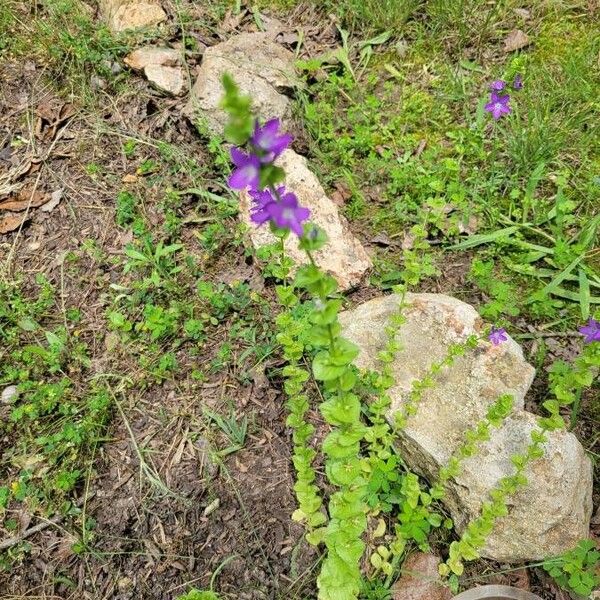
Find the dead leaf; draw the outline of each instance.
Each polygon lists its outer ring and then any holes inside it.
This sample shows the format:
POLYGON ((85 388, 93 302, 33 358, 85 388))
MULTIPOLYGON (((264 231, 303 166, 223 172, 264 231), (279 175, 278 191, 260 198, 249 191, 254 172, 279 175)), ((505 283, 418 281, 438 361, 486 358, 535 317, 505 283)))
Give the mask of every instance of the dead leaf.
POLYGON ((401 246, 403 250, 409 250, 413 248, 415 240, 415 237, 409 233, 405 233, 401 246))
POLYGON ((228 33, 238 28, 244 19, 250 12, 246 9, 242 9, 237 15, 233 15, 231 10, 228 10, 222 23, 220 28, 223 32, 228 33))
POLYGON ((22 211, 28 208, 34 208, 42 205, 49 201, 46 194, 38 190, 34 190, 30 187, 22 189, 10 199, 0 203, 0 210, 15 211, 22 211))
POLYGON ((298 43, 300 39, 298 34, 294 32, 285 32, 280 34, 277 38, 277 42, 287 45, 293 45, 298 43))
POLYGON ((393 243, 392 242, 388 236, 384 233, 379 233, 370 240, 371 243, 381 246, 385 247, 389 246, 393 243))
POLYGON ((47 202, 41 206, 41 211, 46 212, 51 212, 60 202, 63 196, 64 192, 64 188, 60 188, 51 194, 51 199, 47 202))
POLYGON ((331 198, 333 202, 339 206, 343 206, 352 196, 352 192, 348 185, 345 182, 339 181, 335 185, 335 191, 331 193, 331 198))
POLYGON ((11 157, 12 153, 12 149, 10 146, 6 146, 0 150, 0 160, 11 163, 10 162, 11 157))
POLYGON ((36 122, 35 129, 36 136, 49 140, 53 140, 56 136, 59 126, 74 115, 76 110, 73 104, 66 102, 62 102, 56 99, 51 99, 42 102, 37 106, 36 111, 38 118, 36 122))
POLYGON ((418 157, 419 156, 421 155, 425 148, 427 144, 427 140, 423 139, 422 139, 414 152, 414 156, 418 157))
POLYGON ((530 41, 528 35, 521 30, 512 30, 504 40, 504 52, 508 53, 514 51, 521 49, 529 45, 530 41))
POLYGON ((138 176, 133 174, 127 174, 123 176, 122 181, 124 183, 134 183, 138 180, 138 176))

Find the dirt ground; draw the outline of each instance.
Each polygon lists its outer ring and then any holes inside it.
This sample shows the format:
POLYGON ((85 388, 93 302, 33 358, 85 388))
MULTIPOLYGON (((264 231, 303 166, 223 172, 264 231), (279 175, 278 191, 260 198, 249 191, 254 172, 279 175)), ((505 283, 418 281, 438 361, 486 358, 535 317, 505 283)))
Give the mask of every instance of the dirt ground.
MULTIPOLYGON (((0 573, 0 598, 172 600, 192 586, 208 587, 214 573, 221 595, 242 600, 313 598, 319 555, 302 540, 302 529, 289 518, 295 508, 290 433, 285 424, 285 399, 276 382, 264 375, 279 365, 277 357, 269 357, 248 381, 230 365, 199 382, 188 376, 193 367, 211 364, 222 341, 218 332, 212 332, 200 356, 180 349, 177 362, 186 367, 175 378, 136 389, 113 380, 118 406, 103 443, 98 445, 86 482, 73 496, 79 515, 54 522, 28 539, 32 550, 10 571, 0 573), (203 407, 219 410, 225 407, 251 415, 248 439, 242 450, 220 457, 213 449, 225 447, 226 441, 206 423, 203 407), (78 554, 72 544, 89 535, 88 549, 78 554)), ((129 77, 126 88, 96 90, 93 109, 48 84, 45 65, 32 60, 24 62, 0 61, 0 175, 11 173, 11 183, 20 183, 30 205, 27 222, 19 230, 0 236, 0 261, 32 285, 36 274, 43 273, 60 289, 63 301, 83 312, 76 335, 91 348, 92 374, 125 373, 134 378, 136 366, 122 348, 115 348, 105 326, 108 286, 125 283, 120 262, 132 234, 115 225, 115 198, 123 188, 142 192, 147 219, 159 226, 166 220, 157 203, 167 186, 184 189, 196 183, 189 172, 174 172, 153 185, 122 152, 124 139, 138 139, 145 159, 157 158, 160 140, 178 146, 184 155, 192 156, 210 179, 211 166, 205 143, 181 112, 183 101, 161 96, 140 77, 129 77), (33 206, 39 194, 46 199, 61 189, 60 203, 47 212, 33 206), (85 240, 95 240, 93 251, 85 252, 85 240), (69 261, 71 252, 80 257, 75 268, 69 261)), ((231 245, 207 257, 195 234, 199 226, 192 222, 181 230, 181 242, 214 281, 242 281, 268 298, 260 271, 241 246, 231 245)), ((487 577, 502 566, 483 563, 472 576, 532 589, 548 598, 567 599, 539 570, 487 577)), ((476 300, 464 280, 470 257, 461 254, 426 291, 463 290, 463 300, 476 300)), ((349 296, 352 304, 374 296, 377 290, 367 286, 349 296)), ((203 211, 197 199, 189 194, 178 211, 203 211)), ((207 43, 215 43, 231 26, 226 24, 218 34, 194 33, 207 43)), ((13 440, 2 434, 0 455, 13 440)), ((16 517, 23 523, 33 520, 23 509, 16 517)), ((235 318, 234 314, 220 327, 226 331, 235 318)))

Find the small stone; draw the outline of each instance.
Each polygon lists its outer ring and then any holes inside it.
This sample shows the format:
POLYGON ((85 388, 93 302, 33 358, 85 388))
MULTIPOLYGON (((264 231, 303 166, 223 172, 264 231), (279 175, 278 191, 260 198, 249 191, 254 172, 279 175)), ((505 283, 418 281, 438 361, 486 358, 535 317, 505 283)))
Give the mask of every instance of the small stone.
POLYGON ((504 51, 508 53, 514 51, 521 49, 529 45, 530 43, 529 36, 521 30, 514 30, 508 34, 504 41, 504 51))
POLYGON ((392 600, 450 600, 452 595, 449 589, 443 585, 438 570, 438 566, 442 562, 440 558, 428 553, 417 552, 407 557, 402 566, 402 575, 391 588, 392 600))
POLYGON ((513 9, 516 14, 525 20, 529 20, 531 17, 531 13, 528 9, 522 8, 516 8, 514 9, 513 9))
POLYGON ((181 66, 181 56, 178 50, 170 48, 148 47, 138 49, 128 55, 123 61, 130 67, 135 70, 143 70, 146 77, 154 86, 161 90, 176 96, 180 95, 184 92, 185 86, 185 80, 183 70, 181 66))
POLYGON ((100 0, 100 7, 108 26, 114 33, 118 33, 129 30, 152 27, 167 19, 166 13, 158 3, 151 0, 100 0))
POLYGON ((407 54, 409 50, 409 45, 407 41, 402 39, 401 39, 394 44, 394 49, 396 53, 399 58, 404 58, 407 54))
MULTIPOLYGON (((335 203, 327 196, 318 180, 308 167, 306 159, 291 150, 286 150, 275 163, 286 171, 285 187, 297 195, 302 206, 307 206, 311 210, 310 220, 325 230, 329 240, 325 247, 315 254, 315 260, 320 267, 335 277, 341 289, 345 290, 356 286, 365 274, 372 266, 371 260, 361 243, 348 229, 346 222, 339 214, 335 203)), ((256 249, 273 243, 277 240, 270 231, 268 226, 257 227, 250 219, 251 199, 244 191, 241 195, 240 208, 241 218, 249 227, 251 241, 256 249)), ((285 253, 298 265, 307 263, 306 253, 298 248, 298 238, 292 234, 285 241, 285 253)))
POLYGON ((18 389, 16 385, 9 385, 2 391, 1 398, 2 403, 7 404, 14 402, 18 396, 18 389))
POLYGON ((290 99, 281 93, 302 85, 295 72, 295 57, 293 53, 273 41, 273 34, 260 32, 235 35, 226 41, 206 49, 198 74, 197 79, 191 91, 190 101, 183 112, 194 121, 200 120, 210 132, 221 135, 228 118, 226 113, 219 107, 223 96, 222 77, 224 73, 230 73, 243 94, 251 95, 255 113, 264 119, 279 118, 283 120, 284 129, 290 129, 292 110, 290 99))
POLYGON ((156 47, 147 47, 143 48, 139 48, 132 52, 124 58, 124 63, 134 70, 142 70, 146 67, 159 65, 172 67, 177 66, 181 63, 181 57, 180 52, 172 48, 156 47))
MULTIPOLYGON (((482 444, 475 456, 462 462, 461 473, 446 484, 445 503, 460 534, 480 513, 482 505, 501 478, 515 473, 510 457, 524 451, 530 441, 532 432, 538 428, 536 416, 524 410, 524 397, 532 382, 535 371, 525 360, 520 346, 511 338, 497 346, 483 342, 440 372, 435 386, 423 392, 416 414, 408 418, 406 427, 398 432, 397 442, 401 455, 410 467, 431 482, 436 481, 441 467, 447 464, 452 454, 464 440, 465 432, 483 419, 489 407, 500 395, 510 394, 515 398, 514 411, 499 428, 492 428, 490 440, 482 444)), ((562 554, 588 535, 592 506, 592 472, 591 463, 578 439, 566 430, 549 433, 543 457, 531 463, 527 470, 528 484, 509 499, 509 515, 497 520, 493 531, 481 552, 482 556, 506 563, 526 562, 562 554)), ((482 332, 484 325, 473 307, 454 298, 440 294, 407 294, 403 315, 407 321, 399 329, 397 339, 402 348, 393 365, 396 384, 389 392, 392 402, 389 418, 401 409, 414 381, 424 378, 433 362, 445 358, 450 345, 482 332)), ((344 335, 361 349, 355 364, 362 369, 373 369, 380 366, 376 355, 386 344, 385 328, 398 306, 399 296, 391 295, 374 299, 340 315, 344 335)))
POLYGON ((145 68, 144 72, 148 80, 159 89, 175 96, 179 96, 184 92, 185 86, 185 79, 181 68, 152 65, 145 68))
POLYGON ((96 75, 92 75, 90 79, 90 84, 92 89, 95 90, 103 90, 107 88, 107 81, 102 78, 96 75))

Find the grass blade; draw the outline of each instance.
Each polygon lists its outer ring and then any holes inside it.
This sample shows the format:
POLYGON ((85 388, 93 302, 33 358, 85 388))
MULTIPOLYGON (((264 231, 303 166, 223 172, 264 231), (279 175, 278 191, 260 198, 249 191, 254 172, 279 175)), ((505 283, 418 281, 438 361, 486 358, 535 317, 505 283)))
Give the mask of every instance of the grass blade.
POLYGON ((509 237, 520 228, 517 226, 510 226, 496 231, 489 234, 476 234, 457 244, 448 247, 448 249, 454 250, 458 250, 476 247, 477 246, 494 242, 509 237))
POLYGON ((579 284, 580 304, 582 319, 586 321, 589 317, 590 311, 590 288, 589 281, 583 269, 579 267, 579 284))

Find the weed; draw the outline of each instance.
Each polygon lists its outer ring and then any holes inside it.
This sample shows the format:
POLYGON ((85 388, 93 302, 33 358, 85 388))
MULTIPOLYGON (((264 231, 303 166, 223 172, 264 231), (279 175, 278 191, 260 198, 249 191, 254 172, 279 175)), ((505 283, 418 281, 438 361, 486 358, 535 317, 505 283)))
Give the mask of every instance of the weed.
MULTIPOLYGON (((0 490, 0 504, 5 507, 10 501, 27 502, 33 511, 41 511, 47 514, 67 505, 62 504, 82 478, 97 442, 102 436, 112 411, 111 399, 103 389, 91 384, 82 388, 70 377, 81 371, 85 373, 90 365, 87 348, 84 343, 71 336, 66 327, 51 325, 54 302, 54 289, 46 279, 39 277, 37 295, 27 302, 19 286, 1 286, 0 336, 3 344, 0 384, 16 386, 16 390, 10 401, 9 419, 4 428, 5 434, 13 441, 5 454, 4 478, 9 484, 0 490)), ((79 309, 73 307, 66 310, 72 322, 80 317, 79 309)))
POLYGON ((218 452, 222 457, 241 449, 244 447, 248 430, 248 419, 246 415, 238 418, 232 409, 227 417, 203 407, 203 412, 208 419, 219 427, 219 428, 225 435, 231 444, 230 446, 218 452))
POLYGON ((577 547, 557 558, 544 561, 544 568, 557 582, 562 588, 587 598, 600 584, 600 576, 598 576, 598 567, 600 563, 600 553, 596 548, 596 544, 591 540, 582 540, 577 547))

